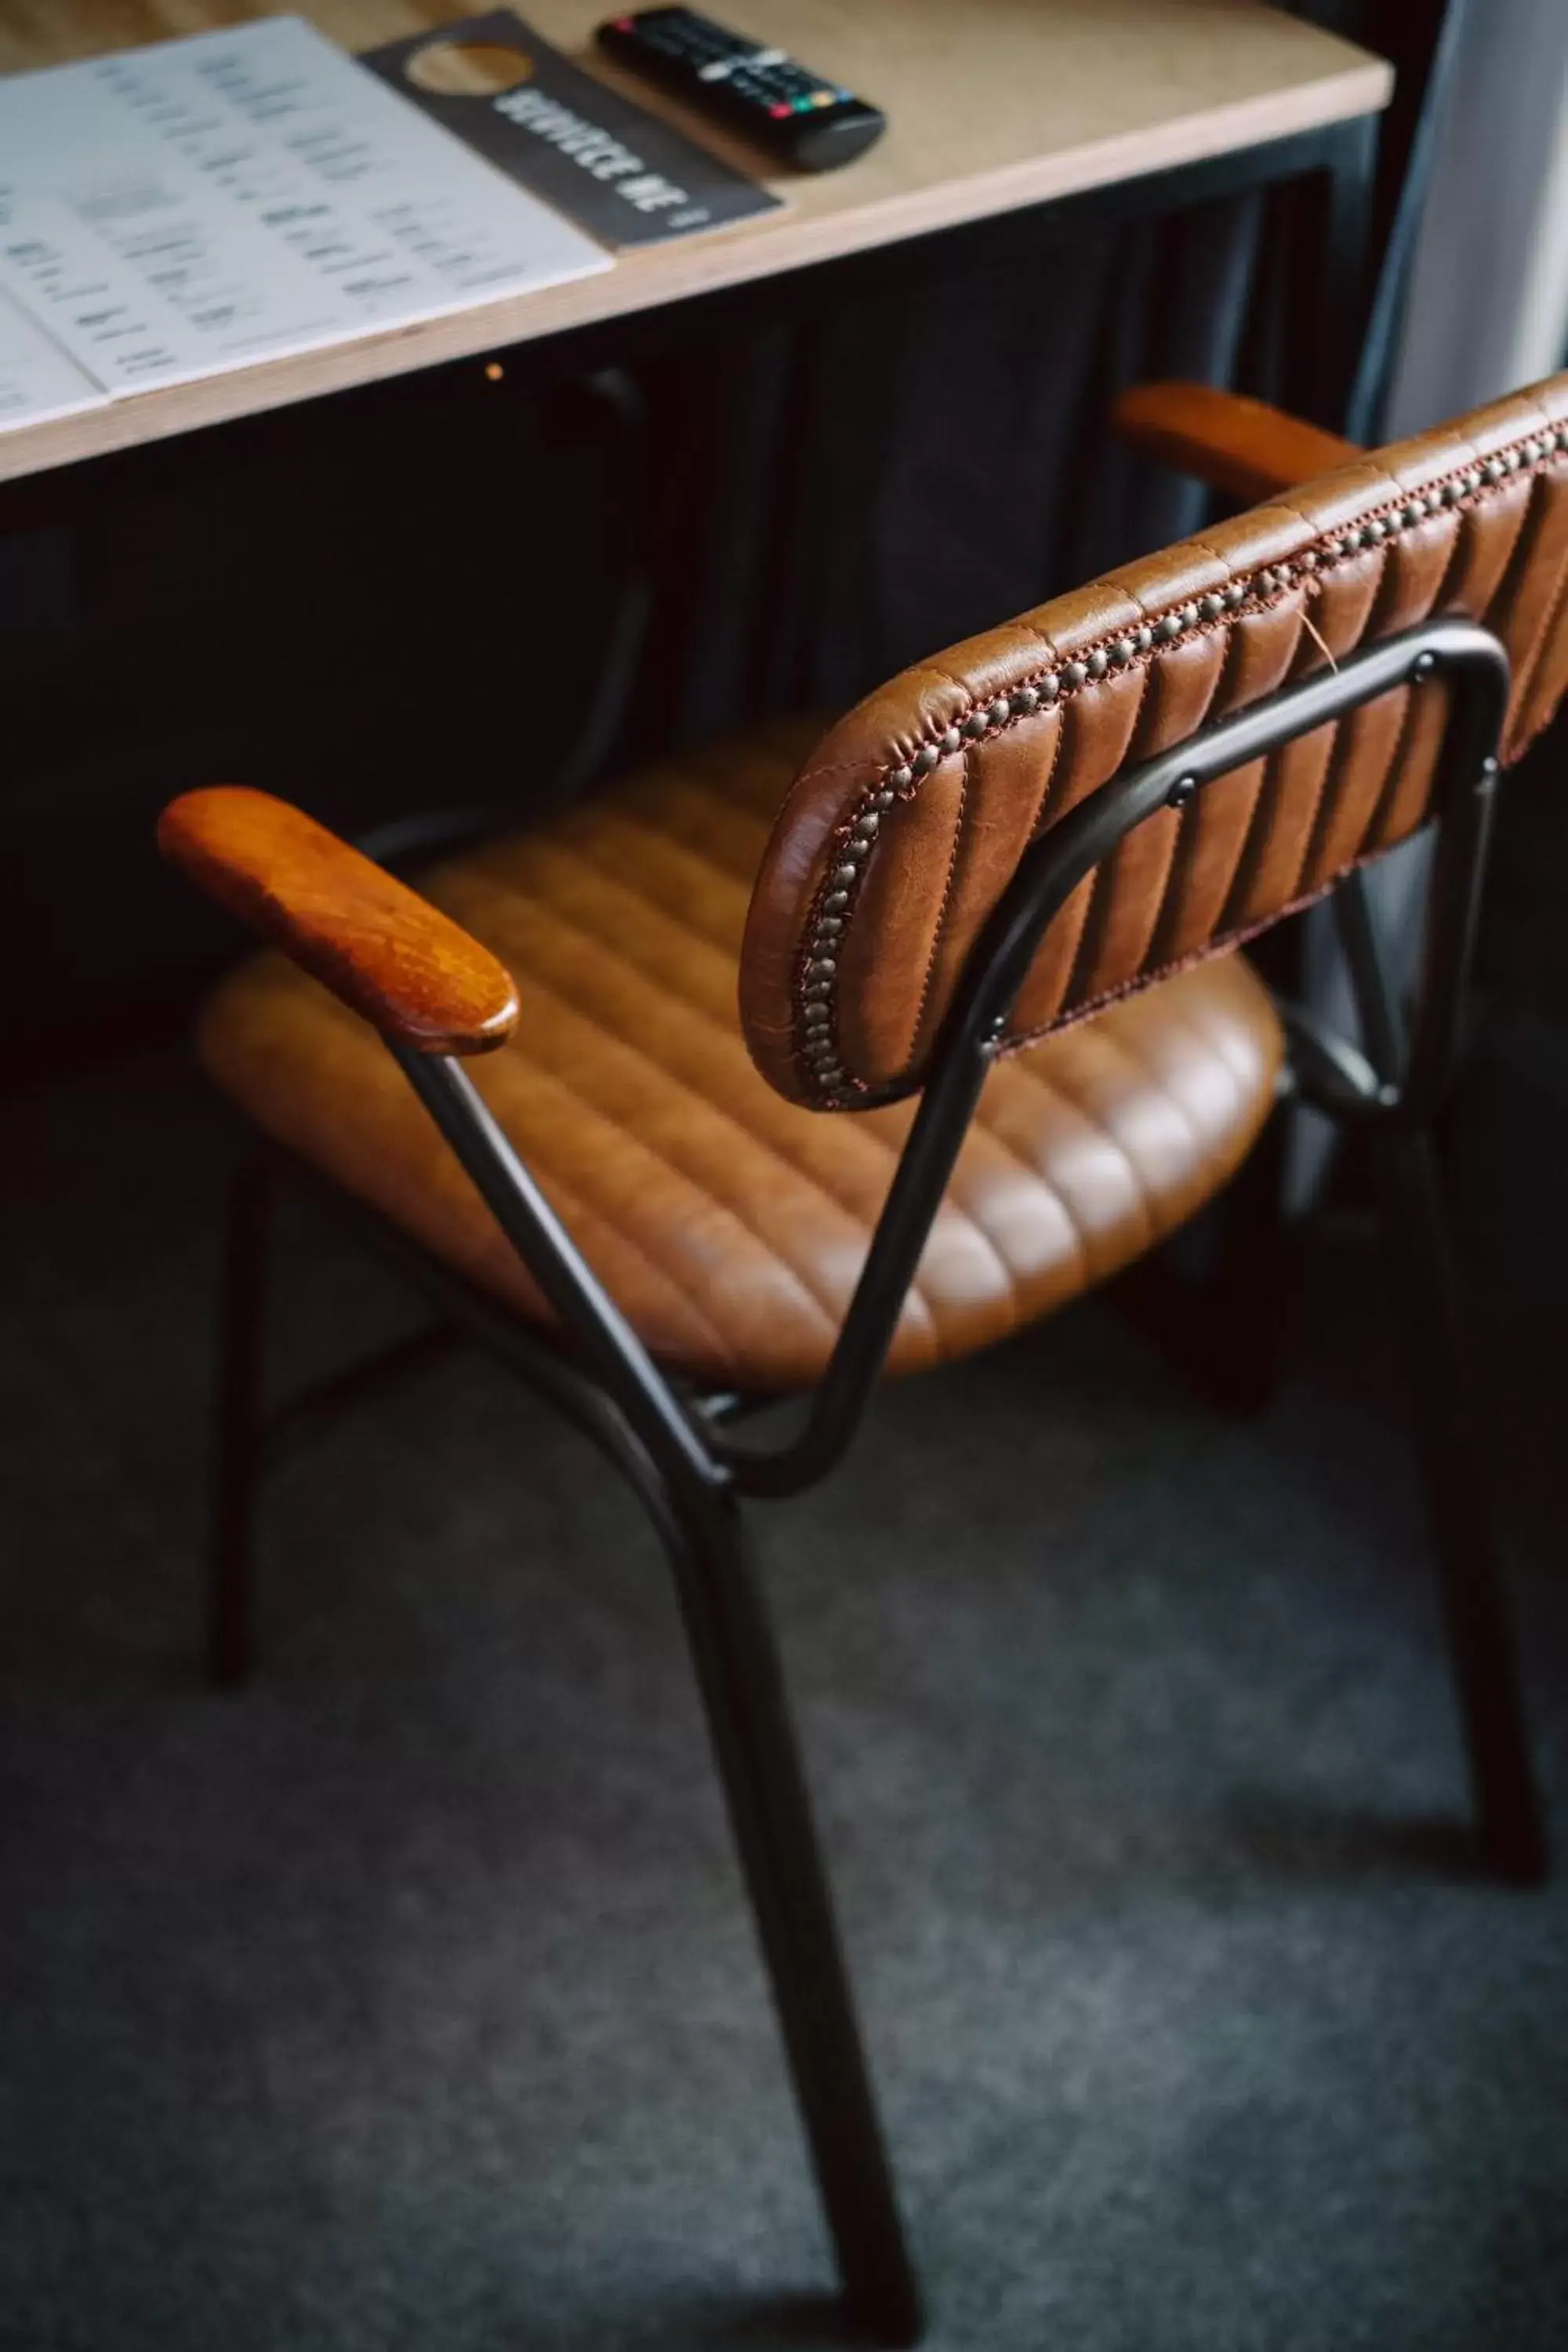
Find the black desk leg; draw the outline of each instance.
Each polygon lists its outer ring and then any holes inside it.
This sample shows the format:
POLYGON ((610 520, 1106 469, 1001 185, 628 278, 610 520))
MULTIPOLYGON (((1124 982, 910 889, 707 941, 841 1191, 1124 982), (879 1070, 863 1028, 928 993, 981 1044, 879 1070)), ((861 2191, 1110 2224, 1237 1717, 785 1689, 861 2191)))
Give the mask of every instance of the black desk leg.
POLYGON ((1309 226, 1306 274, 1298 281, 1303 291, 1315 284, 1315 294, 1301 302, 1303 321, 1310 321, 1310 345, 1294 360, 1285 404, 1357 441, 1368 434, 1388 353, 1372 349, 1367 335, 1373 288, 1373 234, 1378 117, 1363 116, 1346 122, 1334 131, 1328 163, 1316 179, 1309 226))
MULTIPOLYGON (((1388 353, 1365 340, 1374 278, 1373 236, 1378 117, 1363 115, 1337 126, 1327 135, 1322 163, 1302 181, 1282 188, 1288 234, 1267 240, 1264 253, 1284 254, 1286 286, 1270 290, 1284 302, 1280 404, 1352 439, 1363 438, 1377 404, 1388 353)), ((1264 1138, 1237 1177, 1221 1219, 1211 1307, 1223 1338, 1215 1357, 1224 1363, 1223 1397, 1237 1410, 1257 1411, 1268 1402, 1278 1383, 1297 1256, 1288 1202, 1299 1129, 1299 1115, 1288 1100, 1277 1107, 1264 1138)), ((1285 997, 1305 994, 1306 924, 1328 919, 1321 910, 1310 910, 1258 942, 1254 953, 1270 984, 1285 997)))

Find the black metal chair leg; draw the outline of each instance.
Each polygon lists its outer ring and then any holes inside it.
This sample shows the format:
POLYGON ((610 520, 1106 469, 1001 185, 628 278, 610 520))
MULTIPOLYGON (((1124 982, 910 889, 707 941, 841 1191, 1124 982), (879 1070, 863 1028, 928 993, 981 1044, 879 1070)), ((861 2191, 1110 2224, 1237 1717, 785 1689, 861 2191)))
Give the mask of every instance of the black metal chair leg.
POLYGON ((1396 1288, 1435 1544, 1438 1554, 1447 1639, 1471 1769, 1480 1835, 1487 1862, 1502 1876, 1525 1885, 1543 1880, 1549 1865, 1548 1842, 1529 1741, 1510 1612, 1496 1555, 1436 1153, 1426 1130, 1391 1124, 1373 1135, 1383 1194, 1386 1244, 1396 1288))
POLYGON ((739 1853, 777 2006, 795 2089, 852 2319, 881 2345, 904 2347, 918 2342, 923 2321, 787 1701, 776 1646, 755 1585, 733 1499, 714 1494, 680 1513, 682 1541, 671 1545, 686 1627, 739 1853))
POLYGON ((1206 1346, 1208 1391, 1223 1411, 1254 1416, 1270 1405, 1279 1387, 1295 1262, 1296 1236, 1285 1212, 1293 1114, 1289 1104, 1277 1102, 1260 1138, 1221 1200, 1215 1262, 1200 1323, 1206 1346))
POLYGON ((246 1680, 252 1664, 253 1572, 253 1517, 262 1450, 260 1407, 267 1246, 273 1186, 272 1170, 264 1153, 251 1153, 235 1173, 227 1211, 219 1315, 214 1493, 209 1551, 205 1640, 207 1678, 216 1686, 232 1687, 246 1680))

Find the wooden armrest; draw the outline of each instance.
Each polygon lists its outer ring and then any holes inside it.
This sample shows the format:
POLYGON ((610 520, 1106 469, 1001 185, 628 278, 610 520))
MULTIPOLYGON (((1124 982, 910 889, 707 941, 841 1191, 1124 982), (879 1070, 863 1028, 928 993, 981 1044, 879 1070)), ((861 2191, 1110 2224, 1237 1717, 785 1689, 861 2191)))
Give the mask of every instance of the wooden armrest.
POLYGON ((164 855, 220 903, 268 939, 389 1038, 423 1053, 477 1054, 504 1044, 519 1014, 511 975, 489 951, 427 901, 294 806, 259 791, 226 785, 190 792, 166 806, 158 823, 158 841, 164 855))
POLYGON ((1205 385, 1173 382, 1138 385, 1121 394, 1112 405, 1112 421, 1118 431, 1141 451, 1213 487, 1249 501, 1265 499, 1352 461, 1360 453, 1357 445, 1296 418, 1263 402, 1205 385))

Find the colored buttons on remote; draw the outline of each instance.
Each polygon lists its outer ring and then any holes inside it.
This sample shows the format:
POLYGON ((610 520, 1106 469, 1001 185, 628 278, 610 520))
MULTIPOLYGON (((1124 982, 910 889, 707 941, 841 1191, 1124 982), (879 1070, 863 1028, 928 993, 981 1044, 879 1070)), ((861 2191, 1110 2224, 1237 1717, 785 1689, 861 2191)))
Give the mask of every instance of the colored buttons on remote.
POLYGON ((822 171, 848 161, 872 144, 886 126, 882 113, 844 89, 805 68, 779 49, 757 44, 684 7, 657 7, 612 19, 599 27, 598 39, 610 54, 796 168, 822 171))

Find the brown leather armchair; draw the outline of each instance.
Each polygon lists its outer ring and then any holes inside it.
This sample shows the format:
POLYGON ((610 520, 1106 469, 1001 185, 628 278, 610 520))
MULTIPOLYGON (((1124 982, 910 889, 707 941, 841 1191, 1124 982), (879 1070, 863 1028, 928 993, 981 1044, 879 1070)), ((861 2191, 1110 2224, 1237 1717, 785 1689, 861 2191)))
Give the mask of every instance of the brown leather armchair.
POLYGON ((266 1188, 279 1169, 325 1186, 459 1321, 573 1413, 641 1493, 666 1538, 825 2204, 851 2305, 884 2342, 911 2342, 920 2314, 771 1635, 741 1544, 740 1499, 799 1490, 843 1454, 874 1380, 956 1358, 1044 1314, 1144 1252, 1226 1182, 1288 1087, 1368 1136, 1386 1184, 1388 1251, 1400 1274, 1458 1685, 1486 1851, 1504 1872, 1538 1876, 1545 1846, 1474 1455, 1429 1131, 1453 1053, 1497 771, 1547 721, 1568 679, 1568 376, 1374 456, 1223 394, 1165 385, 1127 396, 1119 421, 1139 443, 1262 505, 904 673, 813 743, 790 725, 663 763, 527 834, 449 859, 415 893, 279 802, 227 787, 185 795, 163 814, 163 845, 200 884, 277 943, 217 989, 200 1026, 204 1062, 268 1140, 240 1181, 230 1255, 212 1618, 213 1672, 234 1679, 248 1657, 250 1507, 262 1460, 257 1370, 266 1188), (1237 949, 1282 913, 1332 890, 1361 1004, 1356 1041, 1273 999, 1237 949), (1360 868, 1427 824, 1436 830, 1426 973, 1410 1024, 1381 962, 1360 868), (749 1406, 800 1391, 795 1433, 769 1448, 746 1432, 749 1406))

